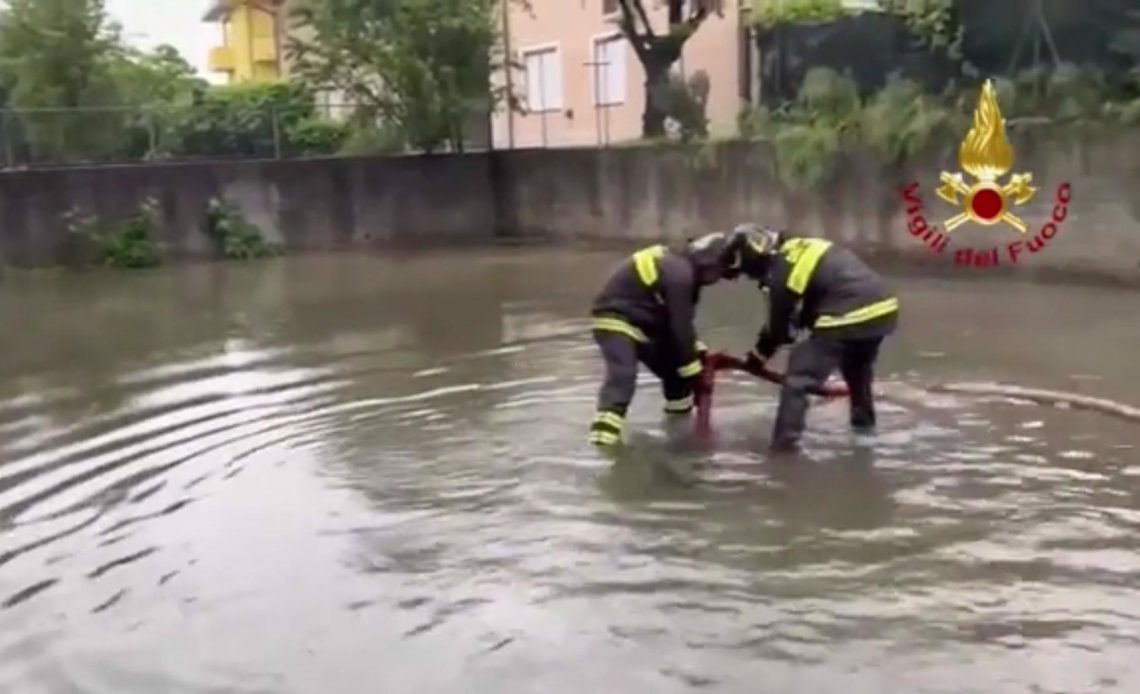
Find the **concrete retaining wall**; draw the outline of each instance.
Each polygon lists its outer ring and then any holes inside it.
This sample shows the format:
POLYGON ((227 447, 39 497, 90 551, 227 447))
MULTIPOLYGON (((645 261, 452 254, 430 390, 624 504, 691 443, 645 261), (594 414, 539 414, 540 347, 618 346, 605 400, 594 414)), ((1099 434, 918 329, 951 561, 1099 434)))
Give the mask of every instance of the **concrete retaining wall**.
POLYGON ((767 144, 731 143, 698 147, 530 150, 426 157, 317 159, 293 161, 168 164, 0 173, 0 261, 17 267, 68 264, 81 260, 82 245, 68 230, 67 213, 94 216, 111 226, 151 197, 161 209, 160 242, 170 261, 212 255, 204 229, 206 202, 215 195, 232 202, 271 236, 295 251, 377 247, 387 243, 482 242, 510 238, 637 243, 647 239, 676 238, 728 227, 740 220, 756 220, 859 245, 867 251, 930 267, 952 267, 958 250, 973 248, 975 266, 989 250, 1002 268, 1037 273, 1064 272, 1133 282, 1140 278, 1140 133, 1134 130, 1092 141, 1061 143, 1039 131, 1015 138, 1015 171, 1032 172, 1038 191, 1032 202, 1014 210, 1029 226, 1024 236, 1006 225, 984 228, 968 224, 950 233, 942 245, 912 235, 924 226, 940 228, 957 210, 935 196, 940 170, 957 170, 953 149, 891 173, 867 154, 846 156, 835 183, 816 193, 790 192, 775 176, 772 150, 767 144), (1031 242, 1054 213, 1057 188, 1069 182, 1072 195, 1061 223, 1039 243, 1031 242), (916 182, 923 209, 904 201, 899 190, 916 182), (1014 262, 1009 243, 1023 242, 1014 262))

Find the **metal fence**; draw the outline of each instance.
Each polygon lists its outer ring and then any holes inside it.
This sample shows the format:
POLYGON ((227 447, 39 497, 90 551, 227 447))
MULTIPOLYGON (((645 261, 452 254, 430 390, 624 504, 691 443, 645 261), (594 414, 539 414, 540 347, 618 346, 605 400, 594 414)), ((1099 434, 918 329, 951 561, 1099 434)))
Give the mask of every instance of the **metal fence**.
MULTIPOLYGON (((320 103, 312 114, 269 107, 258 109, 223 109, 215 105, 92 107, 82 108, 0 109, 0 167, 7 169, 124 164, 144 162, 243 159, 288 159, 306 157, 415 151, 402 146, 395 130, 380 122, 365 123, 351 117, 356 111, 351 105, 320 103)), ((477 151, 490 147, 489 117, 484 114, 475 114, 463 125, 463 151, 477 151)))

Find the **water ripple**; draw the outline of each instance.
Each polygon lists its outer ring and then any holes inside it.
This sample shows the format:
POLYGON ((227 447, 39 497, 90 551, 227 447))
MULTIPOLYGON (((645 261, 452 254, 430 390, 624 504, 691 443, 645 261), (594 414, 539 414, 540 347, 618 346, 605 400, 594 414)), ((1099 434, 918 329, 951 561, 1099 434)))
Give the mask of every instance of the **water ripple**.
MULTIPOLYGON (((1140 471, 1133 430, 1121 423, 1001 399, 967 400, 928 397, 911 362, 884 372, 879 436, 852 438, 843 402, 813 407, 804 455, 793 463, 770 461, 763 451, 775 412, 775 389, 732 375, 719 381, 712 441, 695 438, 691 422, 662 419, 660 386, 642 371, 624 450, 604 456, 584 443, 600 368, 578 298, 564 308, 525 292, 470 304, 460 270, 431 302, 376 273, 363 273, 364 288, 329 303, 271 305, 261 319, 210 309, 226 322, 166 326, 168 338, 138 328, 145 346, 122 358, 107 346, 90 368, 57 362, 61 377, 30 369, 0 395, 0 690, 105 692, 462 691, 755 691, 881 692, 1132 691, 1139 685, 1133 663, 1140 634, 1140 471)), ((743 343, 753 336, 731 323, 708 334, 743 343)), ((323 292, 322 282, 290 283, 284 291, 323 292)))

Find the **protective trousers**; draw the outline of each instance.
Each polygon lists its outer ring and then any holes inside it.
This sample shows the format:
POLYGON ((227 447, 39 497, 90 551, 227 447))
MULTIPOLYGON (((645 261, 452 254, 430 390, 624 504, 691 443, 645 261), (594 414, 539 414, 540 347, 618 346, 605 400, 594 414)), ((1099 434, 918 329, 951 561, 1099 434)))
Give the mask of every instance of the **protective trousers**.
POLYGON ((823 384, 837 367, 849 389, 850 423, 855 429, 871 429, 876 422, 873 394, 874 367, 883 337, 855 339, 837 339, 813 334, 810 338, 794 347, 791 352, 781 393, 771 443, 772 448, 779 450, 793 450, 797 448, 805 427, 806 414, 809 407, 809 389, 823 384))
POLYGON ((677 372, 678 363, 669 348, 658 342, 640 342, 625 334, 594 329, 593 335, 602 355, 605 366, 605 377, 598 395, 596 414, 590 428, 590 443, 612 445, 620 442, 626 413, 635 393, 639 362, 643 363, 661 382, 665 403, 665 412, 673 414, 685 414, 693 409, 693 379, 680 377, 677 372))

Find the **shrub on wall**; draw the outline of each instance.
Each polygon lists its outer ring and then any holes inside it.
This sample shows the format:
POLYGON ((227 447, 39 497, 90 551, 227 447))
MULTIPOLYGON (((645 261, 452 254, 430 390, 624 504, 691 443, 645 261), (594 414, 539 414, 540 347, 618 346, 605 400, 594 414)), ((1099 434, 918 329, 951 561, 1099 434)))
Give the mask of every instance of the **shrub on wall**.
POLYGON ((236 260, 248 260, 268 257, 280 254, 283 250, 279 245, 268 242, 258 227, 246 219, 237 208, 215 197, 208 202, 206 218, 206 232, 216 243, 224 258, 236 260))
POLYGON ((108 228, 104 227, 93 217, 77 215, 74 210, 64 215, 70 232, 94 246, 99 260, 104 266, 125 269, 134 269, 154 267, 162 263, 153 234, 157 224, 157 201, 147 198, 137 211, 118 224, 108 228))

